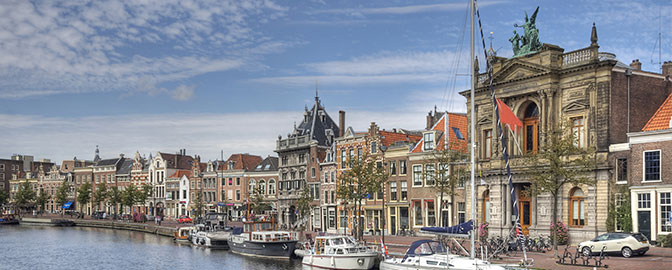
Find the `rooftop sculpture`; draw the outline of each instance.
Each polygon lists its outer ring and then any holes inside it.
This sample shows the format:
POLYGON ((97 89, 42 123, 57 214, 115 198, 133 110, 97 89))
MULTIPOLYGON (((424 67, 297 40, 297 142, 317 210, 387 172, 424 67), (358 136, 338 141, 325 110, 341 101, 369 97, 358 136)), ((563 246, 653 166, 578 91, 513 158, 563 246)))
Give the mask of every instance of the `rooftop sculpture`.
POLYGON ((509 40, 512 44, 514 55, 513 57, 516 57, 536 52, 541 49, 541 44, 539 40, 539 32, 535 24, 537 14, 539 10, 538 6, 532 15, 529 19, 526 11, 525 14, 525 23, 521 25, 515 24, 514 23, 514 27, 518 27, 523 28, 524 34, 522 37, 518 34, 516 30, 513 31, 514 35, 509 40))

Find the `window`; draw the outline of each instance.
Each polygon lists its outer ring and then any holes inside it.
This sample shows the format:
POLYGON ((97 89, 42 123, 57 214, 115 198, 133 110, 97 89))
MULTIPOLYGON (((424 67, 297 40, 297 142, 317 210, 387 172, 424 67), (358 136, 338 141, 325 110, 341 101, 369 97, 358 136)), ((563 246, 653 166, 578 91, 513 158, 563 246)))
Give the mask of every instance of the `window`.
POLYGON ((4 171, 5 169, 5 164, 0 164, 0 170, 4 171))
POLYGON ((423 149, 425 151, 429 151, 434 150, 434 132, 428 132, 424 134, 423 149))
POLYGON ((328 191, 324 191, 324 198, 323 196, 324 202, 325 204, 329 203, 329 196, 328 198, 329 193, 328 191))
POLYGON ((331 203, 334 204, 336 200, 336 198, 335 191, 331 191, 331 197, 330 195, 331 199, 331 203))
POLYGON ((371 142, 371 152, 372 154, 376 154, 378 149, 377 148, 377 142, 371 142))
POLYGON ((575 117, 577 118, 572 118, 572 133, 574 141, 574 146, 581 148, 585 147, 586 146, 585 135, 585 130, 584 121, 583 117, 575 117))
POLYGON ((626 199, 624 195, 620 193, 616 193, 618 194, 615 194, 615 207, 617 210, 617 215, 616 214, 614 218, 615 218, 614 222, 616 231, 623 231, 622 223, 618 221, 623 219, 621 218, 625 218, 623 213, 619 213, 622 211, 618 211, 618 209, 620 209, 625 205, 626 201, 626 199))
POLYGON ((390 174, 392 175, 396 175, 397 173, 397 162, 395 161, 390 161, 390 174))
POLYGON ((423 221, 422 205, 422 201, 413 201, 414 207, 414 212, 415 216, 414 223, 415 226, 421 226, 424 224, 423 221))
POLYGON ((236 180, 236 186, 240 186, 240 179, 241 181, 240 177, 237 177, 236 180))
POLYGON ((354 154, 354 149, 349 149, 348 153, 348 157, 349 167, 353 167, 352 166, 354 159, 353 160, 354 154))
POLYGON ((650 208, 650 193, 639 193, 638 196, 638 208, 650 208))
POLYGON ((492 156, 492 130, 486 130, 484 131, 483 142, 483 157, 487 159, 491 158, 492 156))
POLYGON ((311 177, 314 178, 316 177, 316 170, 315 168, 311 168, 311 177))
POLYGON ((407 183, 408 182, 404 181, 402 182, 401 183, 401 199, 402 201, 406 201, 408 197, 407 196, 407 183))
POLYGON ((531 102, 526 108, 524 113, 523 130, 523 138, 524 140, 523 145, 523 149, 524 153, 528 154, 532 154, 536 153, 538 148, 539 135, 539 109, 535 103, 531 102))
POLYGON ((283 156, 282 159, 282 165, 288 165, 288 158, 287 156, 283 156))
POLYGON ((458 202, 458 223, 462 223, 466 222, 466 206, 464 202, 458 202))
POLYGON ((275 180, 271 179, 268 184, 268 193, 269 195, 273 195, 275 194, 276 186, 275 180))
POLYGON ((336 182, 336 175, 334 171, 332 171, 331 174, 331 182, 334 183, 336 182))
POLYGON ((433 201, 427 201, 427 217, 428 219, 427 226, 436 226, 436 219, 434 203, 433 201))
POLYGON ((644 169, 644 181, 657 181, 661 180, 660 175, 660 158, 661 150, 656 150, 654 151, 644 151, 644 162, 645 160, 644 169))
POLYGON ((240 190, 236 190, 236 199, 238 202, 241 198, 240 190))
POLYGON ((570 226, 580 227, 585 225, 585 211, 584 192, 579 188, 574 188, 570 193, 570 205, 569 209, 570 213, 570 226))
POLYGON ((345 150, 341 150, 341 167, 342 169, 346 168, 346 152, 345 150))
POLYGON ((397 199, 397 182, 390 182, 390 200, 392 201, 396 201, 397 199))
POLYGON ((306 175, 305 171, 300 171, 299 174, 299 179, 305 179, 305 173, 306 175))
POLYGON ((413 186, 421 186, 422 184, 422 165, 414 165, 413 168, 413 186))
POLYGON ((627 165, 628 167, 628 162, 627 158, 620 158, 618 159, 617 160, 617 182, 626 183, 627 183, 628 179, 628 170, 627 165))
POLYGON ((263 179, 259 181, 259 190, 260 194, 265 195, 266 193, 266 183, 263 179))
POLYGON ((400 164, 400 174, 402 175, 406 175, 407 173, 407 171, 406 160, 401 160, 399 166, 400 164))
POLYGON ((305 161, 305 154, 300 154, 299 157, 299 163, 304 163, 305 161))
POLYGON ((362 158, 363 153, 362 152, 362 147, 358 147, 357 150, 357 156, 358 160, 361 160, 362 158))
POLYGON ((426 164, 425 167, 425 185, 430 186, 434 185, 435 179, 435 165, 433 164, 426 164))
POLYGON ((325 183, 329 183, 329 174, 328 172, 324 172, 324 177, 323 182, 325 183))
POLYGON ((348 224, 348 219, 344 210, 339 210, 339 215, 340 219, 339 226, 341 228, 346 228, 348 224))
POLYGON ((672 214, 672 207, 671 192, 660 192, 660 207, 661 227, 660 232, 672 232, 672 222, 670 222, 670 217, 672 214))

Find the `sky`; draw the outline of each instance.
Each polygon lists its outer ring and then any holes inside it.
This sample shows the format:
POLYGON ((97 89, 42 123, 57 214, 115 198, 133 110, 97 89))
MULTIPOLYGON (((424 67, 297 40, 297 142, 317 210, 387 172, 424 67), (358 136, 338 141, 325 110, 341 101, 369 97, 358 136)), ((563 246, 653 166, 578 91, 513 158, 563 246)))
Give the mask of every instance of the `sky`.
MULTIPOLYGON (((3 0, 0 4, 0 158, 7 158, 16 153, 59 161, 66 159, 92 159, 97 144, 103 158, 113 158, 123 153, 130 157, 138 150, 143 156, 159 151, 173 153, 184 147, 189 155, 199 154, 202 160, 212 160, 235 153, 249 153, 263 156, 272 155, 278 135, 286 136, 301 119, 305 106, 312 107, 316 93, 335 122, 340 110, 346 110, 346 125, 358 130, 366 130, 372 121, 382 128, 424 129, 426 114, 432 110, 466 112, 466 99, 456 93, 469 88, 468 1, 399 1, 383 0, 361 1, 310 1, 248 0, 23 1, 3 0)), ((536 20, 541 42, 559 45, 567 52, 589 46, 592 23, 596 23, 601 51, 615 53, 617 58, 628 65, 634 58, 642 61, 644 70, 660 72, 658 37, 662 37, 662 61, 672 60, 672 1, 493 1, 477 1, 486 38, 499 56, 512 57, 510 38, 516 24, 524 23, 525 12, 532 13, 538 5, 540 10, 536 20)), ((482 59, 482 48, 477 47, 476 54, 482 59)))

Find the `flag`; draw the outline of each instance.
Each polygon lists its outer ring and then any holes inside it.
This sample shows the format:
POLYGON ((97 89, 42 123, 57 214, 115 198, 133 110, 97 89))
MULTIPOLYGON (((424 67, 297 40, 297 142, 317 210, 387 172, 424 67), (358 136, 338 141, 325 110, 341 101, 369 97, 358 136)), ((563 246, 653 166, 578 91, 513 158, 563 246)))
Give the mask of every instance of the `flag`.
POLYGON ((519 130, 518 129, 523 127, 523 125, 521 121, 515 115, 511 110, 504 102, 497 98, 496 101, 497 101, 497 105, 499 109, 500 119, 501 123, 507 125, 511 129, 515 131, 519 130))

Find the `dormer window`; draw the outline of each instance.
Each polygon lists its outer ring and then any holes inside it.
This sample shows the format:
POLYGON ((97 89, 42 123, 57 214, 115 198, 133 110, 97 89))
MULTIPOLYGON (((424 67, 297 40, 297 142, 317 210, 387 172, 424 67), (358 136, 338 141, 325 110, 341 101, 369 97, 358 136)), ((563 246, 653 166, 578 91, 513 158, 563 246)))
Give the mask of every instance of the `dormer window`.
POLYGON ((228 170, 233 170, 234 168, 235 163, 234 161, 230 161, 228 164, 228 170))
POLYGON ((431 151, 435 149, 435 133, 433 132, 425 132, 424 135, 423 150, 426 151, 431 151))
POLYGON ((198 170, 196 169, 194 169, 193 172, 194 177, 197 177, 198 175, 198 170))

